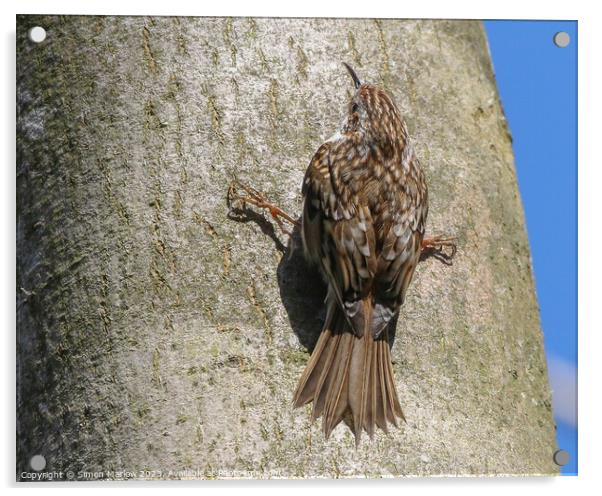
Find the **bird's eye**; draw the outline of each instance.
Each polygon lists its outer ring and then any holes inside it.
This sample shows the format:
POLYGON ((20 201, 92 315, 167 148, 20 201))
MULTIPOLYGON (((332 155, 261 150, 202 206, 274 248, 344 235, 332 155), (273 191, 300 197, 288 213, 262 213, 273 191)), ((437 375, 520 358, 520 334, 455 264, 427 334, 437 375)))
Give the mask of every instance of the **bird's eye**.
POLYGON ((358 106, 355 102, 354 104, 353 104, 351 109, 352 113, 354 113, 358 112, 359 107, 358 106))

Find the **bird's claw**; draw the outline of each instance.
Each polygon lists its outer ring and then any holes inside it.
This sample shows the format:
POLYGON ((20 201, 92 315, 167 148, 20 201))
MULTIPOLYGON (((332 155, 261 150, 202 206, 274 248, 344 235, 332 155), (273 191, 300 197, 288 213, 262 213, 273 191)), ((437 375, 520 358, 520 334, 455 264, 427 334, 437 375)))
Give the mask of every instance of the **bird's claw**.
POLYGON ((423 239, 421 246, 422 254, 422 259, 432 256, 448 264, 450 264, 457 252, 456 237, 439 235, 423 239), (448 247, 449 249, 449 253, 445 252, 448 247))
POLYGON ((235 202, 240 202, 243 211, 248 203, 262 209, 268 210, 271 216, 276 222, 282 232, 288 236, 292 236, 292 232, 285 227, 282 218, 296 227, 299 223, 279 207, 268 201, 266 195, 253 188, 242 183, 234 178, 229 187, 227 197, 229 207, 232 208, 235 202))

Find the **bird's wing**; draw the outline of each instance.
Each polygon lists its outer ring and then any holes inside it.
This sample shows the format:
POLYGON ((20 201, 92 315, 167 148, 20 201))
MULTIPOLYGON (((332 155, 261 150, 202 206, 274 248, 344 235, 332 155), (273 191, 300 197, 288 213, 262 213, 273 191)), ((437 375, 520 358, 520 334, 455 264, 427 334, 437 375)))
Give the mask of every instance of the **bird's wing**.
POLYGON ((375 237, 369 207, 361 203, 339 179, 339 175, 346 162, 346 157, 334 152, 332 143, 326 143, 318 149, 307 170, 303 185, 304 206, 302 220, 302 231, 304 247, 308 258, 319 265, 329 284, 329 289, 344 312, 355 333, 362 336, 366 325, 366 308, 363 300, 369 291, 376 269, 375 237))
POLYGON ((419 172, 416 176, 409 175, 401 188, 397 191, 395 205, 388 228, 385 232, 382 245, 378 259, 378 265, 374 287, 374 296, 373 331, 376 337, 397 312, 404 300, 407 290, 420 257, 422 240, 424 235, 426 219, 428 211, 428 192, 422 176, 419 172))

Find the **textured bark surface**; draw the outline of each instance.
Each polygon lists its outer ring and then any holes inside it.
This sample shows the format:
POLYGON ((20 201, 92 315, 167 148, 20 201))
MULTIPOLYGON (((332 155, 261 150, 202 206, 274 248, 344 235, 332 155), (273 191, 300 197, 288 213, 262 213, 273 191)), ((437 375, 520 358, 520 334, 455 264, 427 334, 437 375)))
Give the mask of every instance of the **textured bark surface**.
POLYGON ((270 477, 369 476, 416 474, 554 474, 555 433, 528 245, 514 168, 510 137, 499 102, 484 32, 479 22, 370 20, 47 17, 20 17, 17 23, 17 237, 18 399, 17 477, 34 454, 44 454, 48 470, 95 471, 130 471, 151 478, 238 476, 270 477), (239 222, 229 218, 225 192, 233 175, 258 188, 291 213, 300 213, 300 183, 313 152, 337 127, 353 87, 342 62, 349 61, 364 80, 384 85, 394 96, 406 118, 429 182, 431 206, 427 232, 459 235, 459 252, 452 267, 431 258, 420 264, 400 316, 392 354, 399 397, 408 421, 399 429, 363 442, 357 451, 348 428, 340 425, 326 442, 317 423, 310 426, 308 409, 292 410, 291 397, 321 324, 322 286, 297 254, 285 255, 286 240, 262 214, 239 213, 239 222), (38 46, 27 39, 27 29, 35 25, 46 27, 48 39, 38 46))

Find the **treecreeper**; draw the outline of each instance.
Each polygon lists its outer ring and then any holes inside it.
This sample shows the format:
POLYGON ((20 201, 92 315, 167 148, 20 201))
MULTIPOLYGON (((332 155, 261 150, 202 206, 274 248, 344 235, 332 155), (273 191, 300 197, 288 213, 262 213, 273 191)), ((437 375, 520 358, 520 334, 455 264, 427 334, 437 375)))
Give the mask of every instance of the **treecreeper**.
MULTIPOLYGON (((391 360, 391 324, 395 322, 422 254, 432 252, 449 261, 455 254, 454 238, 442 236, 424 237, 428 210, 428 187, 404 120, 392 97, 383 88, 362 82, 350 66, 344 63, 353 80, 355 92, 348 105, 339 130, 317 149, 307 169, 302 185, 303 205, 300 227, 304 255, 309 262, 316 265, 327 284, 326 317, 320 336, 294 393, 293 402, 296 408, 312 402, 312 420, 322 417, 323 434, 328 438, 334 428, 343 420, 353 432, 358 445, 364 430, 372 437, 376 426, 387 432, 389 423, 396 425, 405 418, 397 395, 391 360), (445 247, 451 248, 450 256, 443 253, 445 247)), ((291 217, 251 188, 243 186, 247 196, 237 196, 241 200, 267 209, 282 228, 281 218, 296 224, 291 217)))

